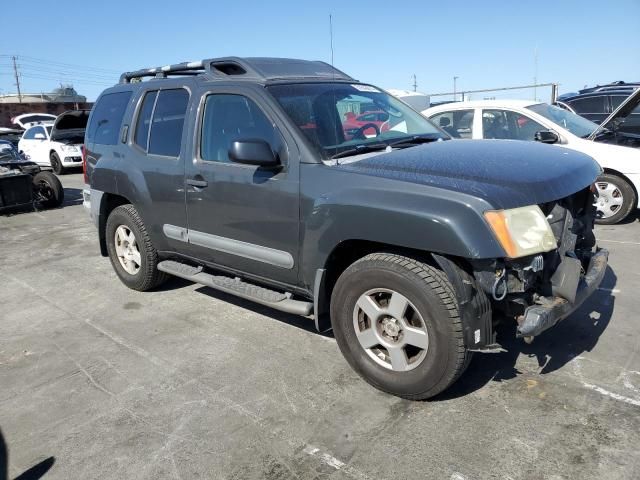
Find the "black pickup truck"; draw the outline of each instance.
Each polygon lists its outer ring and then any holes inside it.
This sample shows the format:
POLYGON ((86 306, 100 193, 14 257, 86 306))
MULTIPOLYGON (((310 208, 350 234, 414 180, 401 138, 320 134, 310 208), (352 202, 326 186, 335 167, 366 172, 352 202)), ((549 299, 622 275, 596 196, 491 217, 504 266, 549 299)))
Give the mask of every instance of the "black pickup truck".
POLYGON ((352 367, 377 388, 409 399, 424 399, 442 392, 462 374, 473 352, 496 351, 495 320, 505 317, 517 323, 517 336, 530 340, 573 312, 600 284, 607 266, 607 250, 597 248, 593 232, 594 181, 601 169, 590 157, 570 150, 535 143, 502 141, 449 141, 449 136, 402 102, 374 86, 357 81, 326 63, 288 59, 227 57, 123 73, 119 84, 102 92, 91 114, 85 138, 85 203, 97 227, 102 255, 109 256, 117 276, 130 288, 142 291, 154 288, 172 274, 287 312, 312 317, 319 331, 332 328, 339 347, 352 367), (353 122, 369 111, 374 121, 353 122))

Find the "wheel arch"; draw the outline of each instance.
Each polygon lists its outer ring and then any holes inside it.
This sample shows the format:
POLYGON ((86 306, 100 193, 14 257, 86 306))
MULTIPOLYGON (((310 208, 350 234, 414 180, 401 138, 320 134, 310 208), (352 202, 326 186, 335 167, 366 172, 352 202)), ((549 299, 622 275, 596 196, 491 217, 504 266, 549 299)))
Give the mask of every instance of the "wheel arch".
POLYGON ((125 197, 117 194, 108 193, 104 193, 101 198, 99 210, 98 223, 98 231, 100 248, 100 252, 103 257, 107 257, 108 255, 106 240, 106 224, 110 213, 119 206, 132 203, 125 197))
MULTIPOLYGON (((369 254, 376 252, 387 252, 407 256, 436 267, 442 268, 437 258, 448 258, 431 252, 388 243, 384 243, 358 239, 347 239, 336 245, 327 258, 322 268, 317 271, 314 284, 314 312, 316 320, 316 328, 321 332, 330 329, 330 321, 328 315, 330 304, 331 294, 339 276, 353 263, 369 254)), ((449 259, 465 271, 472 273, 470 265, 463 259, 455 257, 449 259)))

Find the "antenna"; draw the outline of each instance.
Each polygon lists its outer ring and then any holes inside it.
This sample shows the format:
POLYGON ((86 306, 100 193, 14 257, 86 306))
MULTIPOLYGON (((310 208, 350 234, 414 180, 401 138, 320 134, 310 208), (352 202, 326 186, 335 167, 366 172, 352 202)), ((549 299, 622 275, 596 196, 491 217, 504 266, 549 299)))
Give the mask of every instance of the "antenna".
POLYGON ((534 50, 534 101, 537 101, 537 87, 538 67, 538 50, 537 45, 534 50))
POLYGON ((330 42, 331 62, 332 67, 334 64, 334 58, 333 39, 332 16, 331 13, 330 15, 329 13, 329 17, 330 37, 330 42))
POLYGON ((413 74, 413 91, 416 92, 417 90, 417 79, 415 74, 413 74))

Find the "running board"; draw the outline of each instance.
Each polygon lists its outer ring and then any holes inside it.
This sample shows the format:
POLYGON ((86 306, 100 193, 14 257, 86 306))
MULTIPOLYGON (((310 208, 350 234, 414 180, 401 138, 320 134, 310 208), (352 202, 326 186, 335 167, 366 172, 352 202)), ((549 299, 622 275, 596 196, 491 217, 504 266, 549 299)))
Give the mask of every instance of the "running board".
POLYGON ((228 293, 284 312, 304 316, 310 315, 313 309, 313 303, 291 299, 292 293, 283 293, 246 282, 237 277, 232 277, 221 275, 214 275, 204 272, 202 266, 196 267, 188 264, 170 260, 166 260, 159 263, 157 267, 160 271, 228 293))

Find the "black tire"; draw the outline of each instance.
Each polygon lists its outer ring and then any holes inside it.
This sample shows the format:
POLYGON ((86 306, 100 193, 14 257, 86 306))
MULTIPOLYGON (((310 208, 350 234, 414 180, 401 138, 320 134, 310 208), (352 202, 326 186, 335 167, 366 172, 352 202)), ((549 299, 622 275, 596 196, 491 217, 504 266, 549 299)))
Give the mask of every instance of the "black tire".
POLYGON ((461 321, 454 289, 444 273, 437 268, 414 259, 400 255, 385 253, 373 253, 359 260, 346 269, 338 279, 332 293, 331 304, 331 317, 334 334, 341 351, 348 362, 368 383, 385 392, 408 399, 419 400, 430 398, 443 391, 458 379, 468 365, 471 352, 467 352, 464 343, 461 321), (423 318, 430 342, 422 361, 411 371, 395 371, 385 367, 374 361, 360 344, 357 338, 354 323, 354 310, 361 295, 371 289, 391 289, 407 298, 423 318))
POLYGON ((50 155, 50 162, 53 170, 57 175, 61 175, 65 173, 65 169, 63 168, 62 163, 57 153, 55 152, 51 152, 50 155))
POLYGON ((39 203, 42 208, 55 208, 61 206, 64 200, 64 189, 60 181, 52 172, 46 171, 42 171, 33 176, 33 184, 36 201, 39 203))
MULTIPOLYGON (((632 186, 624 179, 618 175, 614 174, 604 173, 597 178, 596 183, 599 192, 602 191, 602 186, 606 184, 613 185, 617 188, 618 192, 614 192, 614 194, 622 194, 623 202, 613 215, 603 218, 598 215, 596 219, 596 223, 606 225, 616 224, 624 220, 630 213, 634 211, 637 206, 637 196, 632 186)), ((596 204, 598 209, 598 200, 596 204)))
POLYGON ((158 270, 157 265, 159 261, 157 252, 151 241, 145 226, 136 209, 130 203, 115 208, 110 214, 106 224, 106 240, 109 257, 113 267, 120 280, 129 288, 139 291, 145 291, 155 288, 167 279, 168 275, 158 270), (136 274, 132 274, 126 271, 121 264, 116 252, 115 241, 115 232, 120 225, 129 229, 135 236, 137 248, 140 253, 141 263, 136 274))

